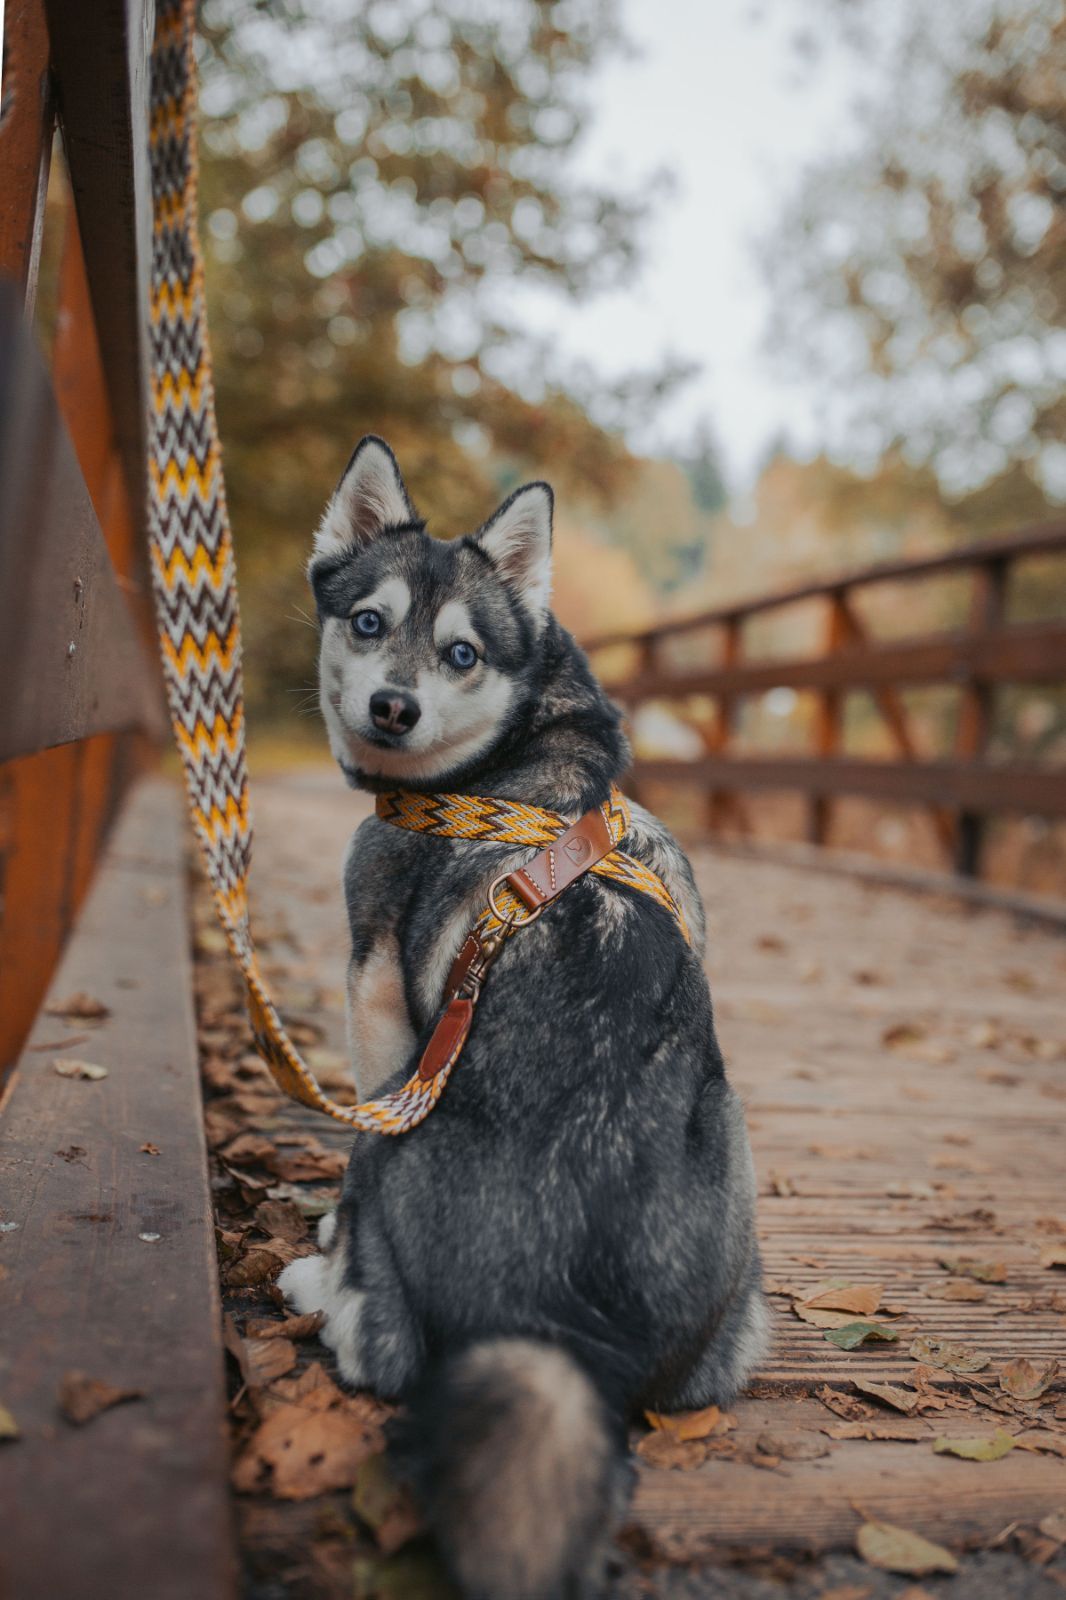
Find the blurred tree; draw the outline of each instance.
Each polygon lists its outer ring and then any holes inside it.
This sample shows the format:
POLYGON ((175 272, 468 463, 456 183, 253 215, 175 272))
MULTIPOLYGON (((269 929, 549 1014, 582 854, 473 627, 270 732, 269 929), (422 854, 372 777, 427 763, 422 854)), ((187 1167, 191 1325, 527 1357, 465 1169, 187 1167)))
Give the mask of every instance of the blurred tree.
MULTIPOLYGON (((1044 500, 1066 501, 1066 330, 1066 9, 1060 0, 972 0, 939 8, 912 1, 894 44, 885 40, 901 13, 866 0, 807 0, 869 62, 888 58, 880 92, 864 110, 861 149, 843 151, 811 171, 781 221, 767 256, 777 309, 769 343, 806 376, 815 371, 828 394, 824 425, 830 443, 870 465, 897 445, 912 466, 932 465, 945 493, 954 499, 1005 480, 1013 492, 992 497, 1029 514, 1044 500)), ((817 29, 803 32, 803 49, 816 48, 817 29)))
POLYGON ((365 431, 379 432, 395 447, 416 500, 442 533, 474 527, 523 475, 541 475, 602 503, 619 494, 631 465, 619 429, 675 380, 672 371, 642 374, 605 391, 588 372, 566 373, 548 346, 523 334, 510 315, 507 289, 519 273, 580 297, 622 280, 633 266, 647 196, 611 194, 578 181, 569 168, 584 118, 583 80, 602 54, 619 45, 614 0, 513 0, 487 9, 479 0, 374 0, 358 7, 326 0, 205 0, 202 23, 202 201, 220 421, 241 567, 251 694, 259 710, 285 716, 290 685, 313 679, 311 634, 288 624, 302 596, 302 561, 314 522, 354 442, 365 431))
POLYGON ((704 421, 698 426, 689 452, 683 462, 692 488, 693 498, 702 511, 714 513, 724 509, 728 501, 728 494, 722 471, 717 443, 709 423, 704 421))

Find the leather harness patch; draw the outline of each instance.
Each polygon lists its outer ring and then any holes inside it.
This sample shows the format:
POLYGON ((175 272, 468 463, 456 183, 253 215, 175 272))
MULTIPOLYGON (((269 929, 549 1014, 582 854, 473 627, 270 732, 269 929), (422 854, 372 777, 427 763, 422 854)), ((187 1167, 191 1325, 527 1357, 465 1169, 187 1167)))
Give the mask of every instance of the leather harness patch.
POLYGON ((424 1080, 430 1080, 453 1063, 461 1051, 471 1027, 473 1016, 473 1002, 467 998, 456 997, 450 1001, 439 1019, 423 1054, 417 1074, 424 1080))
POLYGON ((474 961, 481 951, 481 943, 476 933, 472 932, 467 938, 454 960, 447 979, 444 992, 446 998, 456 994, 461 987, 474 961))
POLYGON ((535 910, 554 899, 614 848, 614 842, 601 810, 597 808, 585 814, 569 827, 549 846, 543 849, 529 862, 508 876, 507 883, 530 910, 535 910))

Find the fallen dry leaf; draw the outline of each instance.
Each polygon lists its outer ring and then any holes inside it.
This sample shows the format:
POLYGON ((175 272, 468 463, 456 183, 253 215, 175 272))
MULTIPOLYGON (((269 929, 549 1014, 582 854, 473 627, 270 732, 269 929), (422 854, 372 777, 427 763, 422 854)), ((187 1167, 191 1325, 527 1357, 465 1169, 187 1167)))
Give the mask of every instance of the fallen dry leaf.
POLYGON ((0 1404, 0 1442, 17 1440, 20 1436, 20 1431, 17 1423, 11 1412, 4 1406, 0 1404))
POLYGON ((852 1380, 856 1389, 864 1395, 868 1395, 905 1414, 910 1414, 917 1408, 920 1396, 915 1392, 895 1385, 875 1382, 860 1377, 852 1380))
POLYGON ((290 1372, 297 1363, 297 1351, 294 1343, 285 1337, 265 1340, 259 1339, 245 1340, 244 1345, 244 1362, 242 1370, 250 1387, 263 1387, 290 1372))
POLYGON ((936 1572, 954 1573, 958 1567, 957 1559, 946 1549, 909 1530, 887 1523, 871 1520, 863 1523, 856 1534, 856 1548, 863 1560, 876 1568, 909 1576, 922 1576, 936 1572))
POLYGON ((1037 1525, 1040 1533, 1060 1544, 1066 1543, 1066 1509, 1047 1514, 1037 1525))
POLYGON ((159 1156, 161 1152, 160 1148, 151 1141, 147 1141, 139 1147, 140 1152, 152 1156, 159 1156))
POLYGON ((870 1441, 918 1442, 930 1438, 929 1425, 919 1418, 890 1417, 886 1418, 869 1418, 823 1426, 821 1430, 833 1439, 862 1439, 870 1441))
POLYGON ((871 1316, 879 1307, 883 1293, 883 1284, 845 1284, 813 1295, 804 1302, 807 1308, 846 1312, 865 1317, 871 1316))
POLYGON ((66 1420, 78 1426, 89 1423, 104 1411, 118 1405, 143 1398, 143 1392, 132 1388, 124 1389, 90 1377, 79 1371, 68 1371, 60 1380, 57 1395, 59 1407, 66 1420))
POLYGON ((397 1481, 391 1472, 387 1456, 383 1452, 367 1458, 358 1468, 352 1494, 353 1508, 360 1520, 369 1527, 379 1548, 387 1555, 399 1549, 424 1530, 421 1518, 408 1488, 397 1481))
POLYGON ((640 1439, 636 1446, 636 1453, 651 1466, 666 1470, 691 1470, 701 1465, 706 1456, 704 1443, 698 1439, 683 1440, 662 1431, 653 1431, 640 1439))
POLYGON ((97 1081, 107 1077, 109 1069, 99 1065, 72 1058, 55 1058, 52 1064, 55 1072, 65 1078, 97 1081))
POLYGON ((941 1257, 938 1264, 953 1276, 971 1279, 984 1284, 1001 1284, 1007 1282, 1007 1270, 1004 1263, 982 1261, 967 1257, 941 1257))
POLYGON ((1059 1373, 1059 1363, 1055 1360, 1048 1360, 1038 1364, 1023 1356, 1008 1362, 1000 1376, 1000 1385, 1004 1392, 1018 1400, 1024 1401, 1037 1399, 1049 1389, 1059 1373))
POLYGON ((382 1448, 383 1440, 380 1430, 358 1424, 342 1408, 311 1410, 300 1404, 286 1404, 272 1410, 254 1434, 233 1472, 234 1487, 241 1493, 272 1492, 277 1498, 298 1501, 352 1485, 361 1462, 382 1448))
POLYGON ((1031 1451, 1054 1454, 1066 1459, 1066 1436, 1043 1429, 1034 1429, 1015 1436, 1014 1441, 1016 1447, 1031 1451))
POLYGON ((808 1324, 820 1329, 838 1329, 852 1324, 855 1320, 854 1314, 849 1312, 814 1309, 804 1302, 794 1302, 791 1308, 796 1317, 808 1324))
POLYGON ((828 1409, 838 1416, 847 1420, 855 1420, 869 1416, 869 1410, 853 1397, 832 1389, 827 1385, 822 1385, 815 1393, 815 1397, 821 1401, 828 1409))
POLYGON ((779 1460, 797 1461, 817 1459, 828 1454, 830 1447, 825 1439, 814 1433, 805 1430, 789 1434, 766 1431, 760 1434, 756 1441, 756 1449, 764 1455, 775 1457, 779 1460))
POLYGON ((669 1434, 673 1438, 684 1441, 708 1437, 720 1430, 722 1414, 718 1406, 712 1405, 701 1410, 667 1414, 645 1411, 645 1416, 652 1429, 669 1434))
POLYGON ((44 1007, 46 1014, 70 1019, 85 1020, 101 1020, 111 1015, 110 1008, 93 995, 83 991, 77 991, 63 1000, 52 1002, 44 1007))
POLYGON ((1054 1243, 1041 1248, 1039 1258, 1039 1266, 1045 1269, 1066 1268, 1066 1243, 1054 1243))
POLYGON ((967 1460, 982 1462, 999 1460, 1014 1448, 1014 1438, 998 1427, 991 1437, 973 1437, 967 1438, 939 1437, 934 1440, 933 1447, 934 1453, 951 1455, 967 1460))
POLYGON ((952 1278, 945 1281, 940 1280, 926 1286, 923 1291, 926 1297, 949 1302, 977 1303, 987 1299, 987 1289, 981 1284, 968 1278, 952 1278))
POLYGON ((325 1322, 324 1313, 316 1312, 289 1316, 279 1320, 260 1320, 247 1324, 245 1331, 246 1337, 262 1340, 289 1339, 299 1340, 316 1336, 325 1322))
POLYGON ((280 1199, 267 1199, 257 1206, 254 1213, 254 1226, 269 1235, 278 1237, 294 1244, 307 1239, 309 1231, 307 1220, 294 1202, 280 1199))
POLYGON ((880 1324, 866 1321, 854 1321, 841 1328, 825 1331, 824 1338, 829 1342, 844 1350, 852 1351, 868 1341, 895 1342, 899 1337, 898 1333, 880 1324))
POLYGON ((911 1059, 931 1064, 945 1064, 955 1059, 955 1050, 942 1041, 931 1039, 925 1026, 919 1023, 900 1023, 885 1028, 881 1034, 882 1042, 886 1047, 911 1059))
POLYGON ((989 1363, 989 1357, 957 1342, 924 1336, 920 1336, 911 1343, 908 1353, 912 1359, 938 1369, 959 1373, 970 1373, 983 1370, 989 1363))

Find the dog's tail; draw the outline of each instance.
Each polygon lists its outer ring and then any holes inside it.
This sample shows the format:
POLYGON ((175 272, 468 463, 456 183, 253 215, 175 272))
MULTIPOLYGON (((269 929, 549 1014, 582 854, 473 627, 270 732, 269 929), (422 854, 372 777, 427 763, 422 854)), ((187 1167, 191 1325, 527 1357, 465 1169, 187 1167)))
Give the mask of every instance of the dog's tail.
POLYGON ((525 1338, 501 1338, 474 1345, 438 1366, 421 1390, 399 1444, 444 1558, 467 1600, 552 1600, 563 1595, 585 1595, 596 1590, 610 1528, 625 1493, 624 1432, 579 1362, 561 1348, 525 1338))

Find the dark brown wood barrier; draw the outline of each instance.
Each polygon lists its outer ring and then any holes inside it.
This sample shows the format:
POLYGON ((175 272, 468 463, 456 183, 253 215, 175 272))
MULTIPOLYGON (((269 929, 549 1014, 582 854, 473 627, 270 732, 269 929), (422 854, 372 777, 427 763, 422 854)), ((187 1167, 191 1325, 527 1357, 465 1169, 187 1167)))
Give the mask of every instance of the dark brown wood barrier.
POLYGON ((10 0, 5 13, 5 59, 0 141, 0 678, 5 688, 0 700, 0 1079, 17 1056, 72 925, 109 827, 130 778, 150 761, 164 726, 144 563, 146 298, 151 219, 147 186, 147 6, 118 0, 90 6, 10 0), (58 273, 50 372, 38 345, 34 322, 47 209, 58 273), (57 124, 59 171, 70 173, 46 204, 57 124))
POLYGON ((743 791, 786 790, 806 796, 810 842, 826 842, 833 799, 848 795, 926 807, 958 873, 978 876, 984 820, 994 812, 1066 817, 1066 769, 1027 761, 993 761, 989 751, 995 695, 1005 685, 1039 685, 1057 689, 1066 685, 1066 615, 1047 621, 1007 621, 1012 578, 1022 562, 1066 554, 1066 520, 916 560, 887 562, 708 612, 638 633, 603 636, 588 642, 589 653, 608 662, 603 673, 610 689, 630 710, 649 702, 666 702, 682 712, 689 697, 708 697, 715 705, 714 721, 700 725, 705 750, 695 759, 637 759, 633 779, 698 787, 707 797, 706 823, 712 829, 737 808, 743 791), (969 617, 964 627, 900 638, 875 638, 856 605, 863 593, 888 583, 918 585, 934 578, 960 574, 971 582, 969 617), (780 688, 817 695, 813 748, 808 756, 740 753, 735 744, 741 702, 780 688), (813 602, 825 608, 821 653, 795 659, 750 655, 745 632, 753 620, 813 602), (958 695, 953 748, 930 757, 919 749, 901 690, 946 685, 958 695), (858 690, 870 694, 893 740, 894 759, 863 759, 844 753, 843 720, 846 697, 858 690), (628 656, 627 666, 612 670, 608 653, 628 656))

